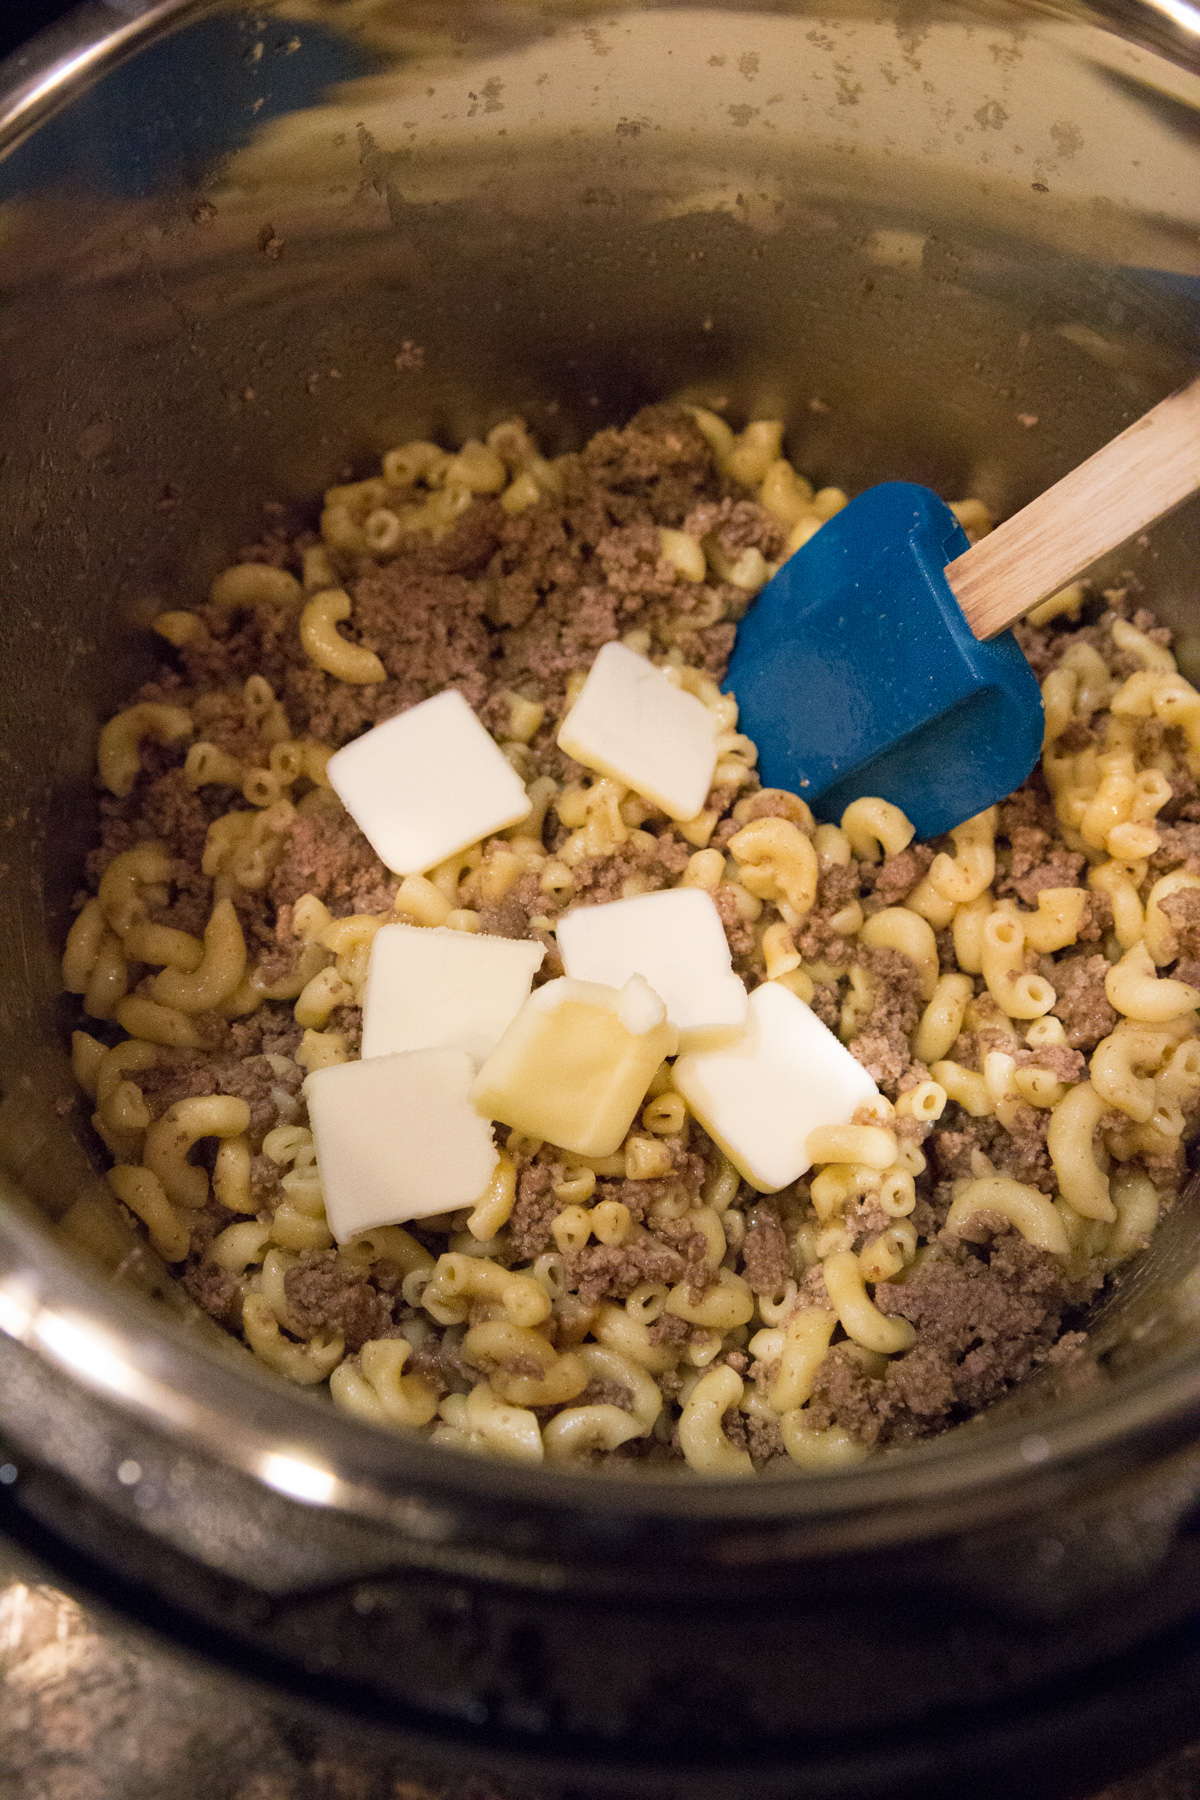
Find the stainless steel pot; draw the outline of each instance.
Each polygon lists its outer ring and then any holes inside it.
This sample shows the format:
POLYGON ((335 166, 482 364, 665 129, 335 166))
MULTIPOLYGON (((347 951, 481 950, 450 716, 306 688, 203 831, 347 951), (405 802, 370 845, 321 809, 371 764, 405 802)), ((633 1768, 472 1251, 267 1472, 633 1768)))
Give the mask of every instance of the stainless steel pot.
MULTIPOLYGON (((1014 508, 1168 390, 1200 361, 1200 16, 1191 5, 882 4, 591 5, 589 0, 280 0, 251 11, 187 0, 85 6, 0 74, 0 527, 4 644, 0 1112, 1 1523, 78 1582, 296 1695, 338 1704, 445 1759, 484 1754, 538 1785, 631 1792, 935 1795, 970 1778, 979 1792, 1079 1793, 1192 1728, 1200 1570, 1192 1526, 1200 1477, 1200 1280, 1193 1195, 1097 1319, 1098 1379, 1075 1393, 1037 1382, 972 1429, 846 1473, 738 1484, 581 1478, 474 1462, 378 1433, 273 1380, 194 1314, 110 1205, 72 1091, 56 960, 92 819, 95 731, 149 663, 144 622, 165 604, 184 604, 261 522, 264 501, 299 502, 407 435, 463 436, 516 409, 556 449, 664 394, 727 400, 732 415, 782 411, 801 466, 851 487, 898 475, 1014 508)), ((1114 560, 1184 633, 1184 666, 1200 669, 1194 504, 1114 560)))

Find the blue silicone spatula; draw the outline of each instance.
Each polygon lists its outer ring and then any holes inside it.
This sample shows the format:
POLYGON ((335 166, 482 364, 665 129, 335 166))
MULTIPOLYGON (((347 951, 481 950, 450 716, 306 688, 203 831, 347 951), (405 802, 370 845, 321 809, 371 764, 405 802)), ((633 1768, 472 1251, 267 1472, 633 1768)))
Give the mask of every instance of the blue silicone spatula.
POLYGON ((757 743, 762 782, 802 794, 818 818, 836 820, 852 799, 878 794, 902 807, 922 839, 938 835, 1008 794, 1029 775, 1042 746, 1043 714, 1038 683, 1008 626, 1200 488, 1200 382, 1199 378, 1164 401, 973 547, 949 507, 928 489, 907 483, 887 483, 864 492, 821 528, 766 585, 740 627, 725 686, 739 703, 739 727, 757 743))

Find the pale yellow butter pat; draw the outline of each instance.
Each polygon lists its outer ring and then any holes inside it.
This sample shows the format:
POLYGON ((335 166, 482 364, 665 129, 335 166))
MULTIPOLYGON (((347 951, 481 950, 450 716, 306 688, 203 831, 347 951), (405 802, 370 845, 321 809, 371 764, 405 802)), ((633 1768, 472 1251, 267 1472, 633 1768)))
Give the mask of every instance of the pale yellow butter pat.
POLYGON ((618 641, 601 647, 577 699, 560 727, 557 743, 575 762, 627 785, 677 820, 694 819, 706 802, 717 760, 716 716, 693 695, 675 686, 660 668, 618 641))
POLYGON ((666 1006, 669 1019, 680 1028, 680 1049, 686 1052, 738 1041, 747 1017, 747 990, 732 968, 729 945, 713 898, 701 889, 674 888, 600 904, 578 906, 558 919, 557 942, 567 976, 619 986, 633 973, 641 975, 666 1006))
POLYGON ((331 786, 382 862, 394 872, 404 875, 427 870, 456 852, 525 818, 532 806, 522 780, 457 689, 450 688, 364 732, 330 757, 325 769, 331 786))
POLYGON ((362 1057, 368 1059, 391 1053, 437 1047, 463 1048, 481 1065, 529 996, 533 976, 546 954, 540 943, 476 933, 395 923, 381 927, 373 939, 363 1004, 362 1057))
POLYGON ((339 1244, 364 1231, 474 1204, 481 1197, 496 1166, 497 1154, 490 1130, 470 1105, 469 1089, 475 1065, 465 1049, 433 1048, 385 1055, 322 1068, 310 1073, 304 1084, 328 1224, 339 1244))
POLYGON ((806 1146, 809 1134, 821 1126, 849 1123, 860 1106, 878 1099, 876 1084, 852 1055, 804 1002, 777 981, 766 981, 749 996, 746 1030, 742 1041, 732 1046, 681 1056, 673 1067, 673 1083, 705 1130, 744 1177, 759 1192, 775 1192, 794 1181, 813 1165, 806 1146))
POLYGON ((564 978, 546 984, 531 995, 483 1066, 470 1094, 478 1113, 581 1156, 600 1157, 613 1154, 622 1143, 661 1061, 678 1050, 678 1030, 667 1021, 664 1004, 641 977, 635 975, 620 989, 564 978))

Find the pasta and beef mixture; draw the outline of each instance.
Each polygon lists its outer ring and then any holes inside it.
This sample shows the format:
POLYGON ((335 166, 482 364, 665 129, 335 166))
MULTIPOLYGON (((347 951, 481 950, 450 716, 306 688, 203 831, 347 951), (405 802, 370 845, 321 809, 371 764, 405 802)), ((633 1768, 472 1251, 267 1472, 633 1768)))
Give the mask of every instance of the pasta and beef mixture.
MULTIPOLYGON (((114 1165, 107 1179, 196 1303, 274 1370, 364 1417, 460 1447, 531 1460, 684 1462, 700 1472, 746 1475, 778 1463, 817 1468, 963 1423, 1042 1364, 1089 1364, 1080 1319, 1112 1270, 1139 1251, 1182 1186, 1186 1134, 1200 1106, 1200 695, 1177 671, 1167 631, 1124 592, 1064 591, 1019 630, 1047 706, 1045 758, 1019 791, 937 843, 921 844, 894 805, 867 799, 820 826, 797 794, 763 788, 722 679, 738 621, 776 565, 846 503, 838 489, 813 490, 782 456, 780 425, 757 420, 737 436, 712 412, 658 405, 549 462, 516 420, 454 454, 421 442, 388 453, 379 476, 330 490, 316 530, 280 508, 204 602, 155 621, 170 658, 101 736, 102 830, 66 949, 64 979, 90 1020, 74 1037, 74 1066, 114 1165), (302 1092, 306 1073, 357 1057, 371 936, 389 920, 541 942, 540 983, 562 974, 554 927, 565 910, 677 886, 710 893, 744 984, 785 983, 843 1042, 881 1090, 808 1175, 776 1194, 753 1191, 690 1115, 663 1062, 619 1152, 588 1160, 501 1127, 497 1171, 474 1207, 332 1242, 302 1092), (419 877, 390 875, 331 790, 324 767, 332 750, 448 686, 460 691, 528 787, 530 816, 419 877), (599 647, 620 638, 717 712, 719 762, 705 809, 684 824, 566 758, 555 734, 599 647), (815 893, 789 887, 785 850, 800 835, 816 850, 815 893)), ((955 509, 970 533, 990 528, 985 508, 969 499, 955 509)))

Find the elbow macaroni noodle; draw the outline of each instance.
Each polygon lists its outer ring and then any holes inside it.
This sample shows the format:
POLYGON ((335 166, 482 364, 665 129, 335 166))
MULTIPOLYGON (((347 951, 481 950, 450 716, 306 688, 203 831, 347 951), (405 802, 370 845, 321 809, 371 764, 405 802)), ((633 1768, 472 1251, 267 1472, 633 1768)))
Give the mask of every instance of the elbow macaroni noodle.
POLYGON ((303 648, 314 665, 338 679, 356 685, 380 682, 385 679, 386 671, 380 659, 370 650, 352 644, 337 631, 336 626, 349 618, 352 610, 350 597, 344 590, 336 589, 314 595, 306 604, 300 620, 300 634, 303 648))

